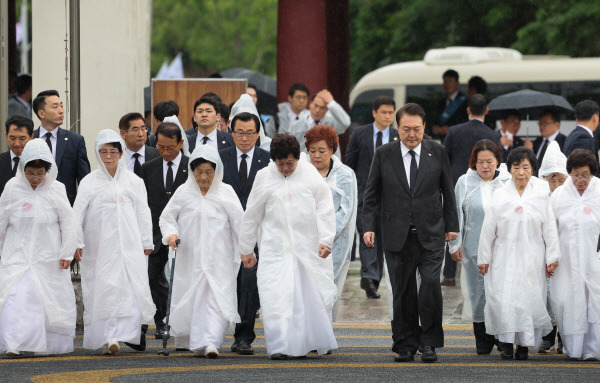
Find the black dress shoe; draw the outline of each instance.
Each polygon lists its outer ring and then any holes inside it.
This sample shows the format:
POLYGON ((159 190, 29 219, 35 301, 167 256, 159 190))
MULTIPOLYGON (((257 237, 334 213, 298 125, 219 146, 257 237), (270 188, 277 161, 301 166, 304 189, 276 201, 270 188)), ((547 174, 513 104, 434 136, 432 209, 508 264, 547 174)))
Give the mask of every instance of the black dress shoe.
POLYGON ((410 362, 414 361, 414 357, 415 353, 411 351, 403 351, 399 353, 398 354, 394 359, 395 362, 400 362, 398 363, 406 362, 410 362))
POLYGON ((521 346, 517 346, 516 352, 515 352, 514 356, 516 360, 527 360, 528 358, 528 347, 521 346))
POLYGON ((367 298, 379 299, 380 298, 380 294, 378 293, 376 288, 372 280, 368 278, 363 277, 362 276, 360 285, 361 289, 365 290, 367 298))
MULTIPOLYGON (((250 343, 246 341, 238 341, 240 342, 235 342, 237 343, 236 352, 240 355, 253 355, 254 351, 250 343)), ((233 344, 232 346, 232 352, 233 350, 233 344)))
POLYGON ((513 359, 513 344, 511 343, 503 343, 502 346, 503 349, 501 353, 501 358, 507 360, 513 359))
POLYGON ((438 359, 437 355, 435 351, 435 348, 431 346, 423 346, 423 351, 421 357, 422 362, 429 363, 431 363, 437 361, 438 359))
POLYGON ((155 334, 155 339, 163 339, 165 334, 164 328, 157 328, 155 334))
POLYGON ((276 353, 271 355, 271 360, 284 360, 288 358, 288 355, 280 353, 276 353))
POLYGON ((125 342, 125 346, 126 345, 134 350, 139 351, 145 351, 146 347, 146 339, 145 334, 143 331, 141 334, 140 340, 140 344, 138 345, 133 344, 125 342))

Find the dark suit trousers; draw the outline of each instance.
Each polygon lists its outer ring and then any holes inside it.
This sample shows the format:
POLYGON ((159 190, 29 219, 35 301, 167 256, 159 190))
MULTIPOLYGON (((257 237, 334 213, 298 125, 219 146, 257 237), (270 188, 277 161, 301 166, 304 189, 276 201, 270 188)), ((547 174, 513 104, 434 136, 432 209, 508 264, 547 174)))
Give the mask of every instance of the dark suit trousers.
POLYGON ((377 288, 382 277, 384 260, 383 259, 383 250, 381 230, 379 220, 377 220, 377 226, 375 234, 375 247, 367 247, 363 239, 364 234, 362 220, 362 207, 358 209, 357 216, 357 229, 359 233, 359 237, 360 247, 359 245, 361 268, 361 277, 373 280, 377 288))
POLYGON ((394 343, 393 352, 416 351, 419 345, 437 347, 444 347, 444 338, 442 324, 442 294, 439 279, 444 253, 444 249, 431 251, 423 248, 416 234, 409 233, 405 244, 400 253, 386 250, 385 253, 393 295, 393 311, 392 330, 394 343), (417 293, 416 272, 418 268, 421 278, 420 288, 417 293), (421 323, 419 327, 419 318, 421 323))
POLYGON ((457 262, 453 260, 452 260, 451 256, 449 252, 449 246, 447 246, 445 252, 445 261, 444 265, 443 272, 444 277, 449 278, 455 278, 457 266, 457 262))
MULTIPOLYGON (((256 337, 254 330, 255 320, 256 313, 260 306, 257 284, 257 271, 258 263, 251 268, 245 268, 242 262, 239 272, 237 280, 238 312, 241 319, 241 323, 236 324, 235 332, 234 336, 236 341, 245 341, 251 344, 256 337)), ((258 257, 255 248, 255 255, 258 257)))
POLYGON ((148 272, 150 289, 153 301, 156 307, 156 312, 154 316, 154 321, 157 326, 164 326, 164 319, 166 315, 168 297, 169 283, 164 271, 166 263, 168 262, 168 246, 162 245, 159 251, 150 255, 148 258, 148 272))

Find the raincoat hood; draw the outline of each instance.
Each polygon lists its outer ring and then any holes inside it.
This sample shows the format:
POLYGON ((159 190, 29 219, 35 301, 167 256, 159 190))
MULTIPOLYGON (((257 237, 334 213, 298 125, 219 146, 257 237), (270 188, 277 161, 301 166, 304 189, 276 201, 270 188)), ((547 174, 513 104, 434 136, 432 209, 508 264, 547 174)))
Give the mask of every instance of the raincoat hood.
POLYGON ((214 191, 218 189, 222 183, 223 177, 223 164, 218 151, 211 146, 207 145, 201 145, 196 147, 190 156, 188 166, 189 169, 188 174, 188 181, 185 183, 190 183, 194 190, 201 191, 195 179, 191 165, 194 160, 201 158, 216 164, 215 173, 211 186, 210 186, 206 196, 209 196, 214 191))
POLYGON ((538 173, 540 177, 545 177, 549 176, 553 173, 559 173, 563 174, 568 177, 570 175, 567 173, 566 166, 567 158, 561 151, 559 146, 557 142, 553 141, 548 146, 538 173))
POLYGON ((25 183, 29 184, 24 175, 24 168, 28 163, 39 159, 47 162, 51 164, 51 167, 46 176, 44 183, 38 186, 39 187, 46 188, 50 186, 52 182, 56 180, 58 169, 53 156, 46 142, 43 139, 37 138, 28 142, 22 152, 16 176, 18 179, 22 178, 25 183))
POLYGON ((163 121, 164 122, 168 122, 176 124, 179 128, 180 129, 183 141, 183 145, 182 150, 183 150, 183 154, 188 157, 190 156, 189 147, 188 136, 182 126, 177 116, 173 115, 173 116, 166 117, 163 121))
POLYGON ((237 114, 246 112, 254 115, 258 117, 260 123, 259 132, 260 143, 261 148, 266 149, 263 145, 270 145, 271 138, 266 137, 264 132, 264 128, 262 120, 252 99, 250 95, 246 94, 242 94, 238 101, 234 104, 231 110, 230 117, 229 117, 231 122, 237 114))
MULTIPOLYGON (((113 178, 108 172, 100 156, 99 152, 101 148, 105 145, 109 143, 119 143, 123 152, 124 152, 126 146, 123 140, 118 133, 113 130, 109 129, 104 129, 99 132, 95 142, 95 153, 98 163, 98 169, 100 169, 102 173, 108 177, 113 178)), ((120 174, 125 171, 127 171, 126 156, 122 153, 121 157, 118 163, 118 167, 114 177, 115 179, 119 178, 120 174)))

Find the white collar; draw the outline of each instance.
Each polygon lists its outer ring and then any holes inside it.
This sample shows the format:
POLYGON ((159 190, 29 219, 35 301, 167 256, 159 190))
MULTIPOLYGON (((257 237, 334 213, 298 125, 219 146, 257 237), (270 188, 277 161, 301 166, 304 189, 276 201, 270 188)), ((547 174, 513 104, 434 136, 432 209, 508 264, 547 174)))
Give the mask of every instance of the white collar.
MULTIPOLYGON (((403 157, 407 155, 409 153, 410 149, 405 146, 404 143, 401 142, 401 147, 402 155, 403 157)), ((414 149, 413 150, 417 155, 418 156, 420 157, 421 149, 422 146, 420 142, 419 145, 414 149)))
POLYGON ((452 101, 454 101, 457 96, 457 95, 459 91, 458 89, 457 91, 452 94, 452 95, 446 97, 452 101))
POLYGON ((140 157, 145 157, 145 145, 143 145, 141 149, 136 152, 135 152, 131 150, 127 147, 126 148, 126 152, 127 152, 129 157, 131 157, 134 155, 132 154, 138 153, 142 156, 140 157))
POLYGON ((549 137, 548 138, 542 137, 544 139, 542 140, 547 139, 549 143, 555 140, 559 133, 559 131, 558 131, 549 137))
MULTIPOLYGON (((43 138, 48 131, 42 126, 40 124, 39 134, 39 138, 43 138)), ((58 129, 61 127, 58 127, 49 132, 53 135, 51 136, 56 139, 57 137, 58 129)))
MULTIPOLYGON (((205 136, 207 137, 211 140, 216 142, 217 140, 217 129, 215 128, 212 132, 205 136)), ((200 141, 201 141, 203 137, 206 137, 199 131, 198 130, 197 140, 200 141)))
MULTIPOLYGON (((245 154, 250 158, 250 160, 253 156, 254 150, 255 150, 255 146, 245 154)), ((241 158, 242 154, 244 154, 236 145, 237 158, 241 158)))
POLYGON ((594 134, 592 130, 586 126, 582 125, 578 125, 578 126, 583 128, 584 129, 593 137, 594 137, 594 134))
MULTIPOLYGON (((180 162, 182 157, 181 150, 178 155, 172 162, 176 169, 177 168, 178 168, 180 162)), ((168 162, 163 159, 163 166, 168 166, 168 162)))

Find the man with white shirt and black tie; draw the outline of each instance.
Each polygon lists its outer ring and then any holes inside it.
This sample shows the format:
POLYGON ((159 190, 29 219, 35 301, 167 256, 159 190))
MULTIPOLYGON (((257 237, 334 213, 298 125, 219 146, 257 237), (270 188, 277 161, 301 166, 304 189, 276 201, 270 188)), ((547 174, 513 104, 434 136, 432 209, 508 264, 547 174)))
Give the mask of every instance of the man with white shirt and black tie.
MULTIPOLYGON (((524 146, 532 149, 536 156, 539 164, 541 164, 548 146, 551 142, 556 141, 559 145, 561 151, 563 150, 567 137, 559 132, 560 126, 560 116, 556 113, 552 111, 546 111, 539 119, 538 124, 541 136, 532 141, 528 139, 525 139, 524 146)), ((537 176, 538 170, 536 169, 535 175, 537 176)))
MULTIPOLYGON (((235 146, 219 151, 224 168, 223 182, 233 187, 245 211, 247 201, 251 191, 255 177, 258 171, 268 166, 271 154, 255 145, 259 137, 260 122, 259 117, 251 113, 243 112, 233 117, 231 124, 235 146)), ((257 264, 250 268, 245 268, 242 264, 238 276, 238 309, 241 320, 236 326, 232 351, 242 355, 252 355, 254 351, 251 345, 256 337, 254 331, 255 315, 260 305, 256 278, 257 264)), ((257 247, 255 249, 256 258, 258 259, 257 247)))
POLYGON ((597 102, 590 100, 585 100, 578 103, 575 107, 575 114, 577 126, 569 135, 566 140, 563 152, 567 158, 574 149, 588 149, 598 158, 598 149, 595 144, 594 133, 598 127, 599 119, 600 121, 600 108, 597 102))
POLYGON ((220 131, 217 127, 217 123, 219 116, 218 102, 211 97, 202 97, 195 102, 194 107, 193 124, 197 132, 188 137, 189 149, 191 154, 197 145, 209 145, 219 151, 235 145, 231 134, 220 131))
POLYGON ((126 161, 128 170, 133 171, 136 175, 141 176, 141 170, 144 163, 160 156, 157 149, 145 144, 147 139, 147 132, 146 121, 140 113, 134 112, 125 115, 120 119, 119 124, 120 134, 124 141, 126 146, 125 151, 126 161))
POLYGON ((34 131, 34 137, 44 139, 48 145, 55 159, 58 169, 57 180, 65 185, 69 202, 73 205, 77 192, 77 185, 86 175, 90 173, 90 165, 88 160, 84 137, 78 134, 62 128, 59 126, 63 124, 64 114, 64 107, 57 90, 47 90, 39 93, 33 101, 33 108, 34 114, 41 120, 41 126, 34 131))
POLYGON ((9 149, 8 151, 0 154, 0 195, 2 194, 4 187, 9 180, 15 176, 22 152, 27 142, 33 139, 33 133, 34 125, 31 119, 20 115, 16 115, 9 118, 5 123, 6 133, 9 149))
POLYGON ((151 294, 156 307, 154 319, 156 326, 156 338, 161 340, 164 333, 164 320, 166 313, 169 285, 164 270, 166 264, 168 260, 168 247, 162 244, 162 236, 159 225, 159 218, 168 202, 179 186, 185 183, 188 177, 188 157, 181 152, 183 144, 182 130, 174 123, 164 122, 158 126, 156 133, 157 147, 160 156, 148 161, 142 165, 141 176, 145 185, 152 217, 154 249, 148 258, 148 271, 151 294))

